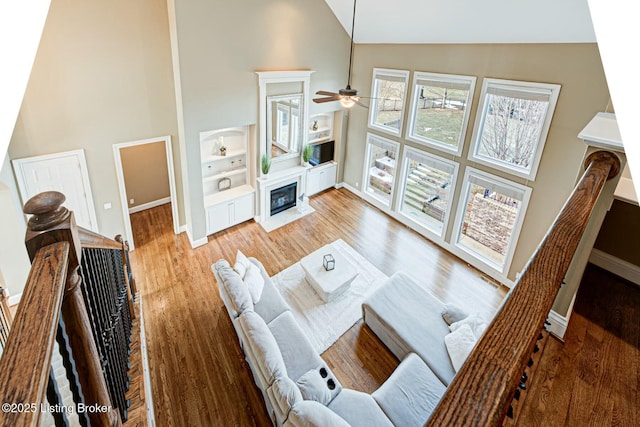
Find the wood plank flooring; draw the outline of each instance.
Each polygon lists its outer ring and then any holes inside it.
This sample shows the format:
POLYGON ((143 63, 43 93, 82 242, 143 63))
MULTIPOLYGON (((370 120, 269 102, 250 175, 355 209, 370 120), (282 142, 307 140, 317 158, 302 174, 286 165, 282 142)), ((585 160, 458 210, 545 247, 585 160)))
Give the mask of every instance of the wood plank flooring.
POLYGON ((589 264, 583 278, 565 337, 564 344, 555 339, 549 339, 532 382, 517 425, 529 426, 640 426, 640 288, 597 267, 589 264))
MULTIPOLYGON (((330 190, 311 199, 310 203, 317 211, 270 233, 266 233, 259 224, 250 221, 211 236, 207 245, 192 250, 185 235, 174 235, 172 231, 170 204, 131 215, 136 248, 131 257, 139 289, 143 296, 145 322, 156 423, 161 426, 268 425, 269 421, 260 393, 255 385, 220 297, 210 265, 222 257, 233 261, 238 249, 261 260, 269 274, 273 275, 295 263, 305 255, 340 237, 388 276, 401 269, 424 283, 441 299, 490 316, 506 294, 506 289, 488 284, 479 272, 345 190, 330 190)), ((344 386, 367 392, 374 391, 391 373, 399 363, 370 330, 359 322, 322 355, 344 386)))

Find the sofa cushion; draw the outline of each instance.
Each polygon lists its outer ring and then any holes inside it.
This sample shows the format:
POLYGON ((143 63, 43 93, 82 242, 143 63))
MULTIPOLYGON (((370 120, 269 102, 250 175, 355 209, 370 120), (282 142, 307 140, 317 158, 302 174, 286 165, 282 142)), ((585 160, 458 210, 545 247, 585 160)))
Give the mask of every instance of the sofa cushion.
POLYGON ((259 371, 260 376, 266 385, 272 384, 275 379, 287 375, 287 370, 277 343, 263 319, 259 315, 252 311, 248 311, 239 316, 239 321, 246 338, 245 343, 245 352, 249 353, 247 356, 251 358, 255 368, 259 371))
POLYGON ((332 401, 327 407, 336 413, 353 427, 394 427, 391 422, 375 401, 369 394, 349 389, 343 389, 332 401))
POLYGON ((444 308, 444 304, 403 272, 397 272, 363 302, 364 320, 378 336, 394 353, 399 359, 403 359, 409 352, 416 352, 443 383, 447 386, 456 374, 454 370, 444 343, 444 338, 449 332, 449 327, 443 319, 441 314, 444 308))
POLYGON ((271 386, 270 392, 276 410, 278 411, 281 421, 284 421, 287 417, 291 408, 297 403, 303 401, 303 397, 297 385, 288 377, 284 376, 276 379, 271 386))
POLYGON ((230 312, 232 317, 236 317, 248 310, 253 310, 253 301, 246 285, 236 271, 232 269, 227 261, 223 259, 212 265, 212 269, 216 275, 222 298, 230 312))
POLYGON ((444 393, 446 388, 416 353, 409 353, 387 381, 371 395, 394 425, 406 427, 422 427, 428 419, 444 393))
POLYGON ((457 373, 464 363, 473 349, 477 341, 477 339, 474 334, 469 325, 465 324, 455 330, 445 337, 445 344, 447 349, 453 366, 457 373))
POLYGON ((299 327, 290 311, 286 311, 277 317, 268 324, 268 327, 276 341, 285 364, 288 375, 293 381, 297 381, 302 375, 308 371, 325 364, 319 355, 315 352, 307 338, 299 327))
POLYGON ((318 402, 307 400, 298 403, 293 406, 284 425, 294 427, 348 427, 351 425, 337 414, 318 402))
POLYGON ((442 316, 445 322, 449 325, 453 323, 457 322, 467 317, 468 313, 463 309, 455 304, 446 303, 442 312, 442 316))
POLYGON ((249 292, 254 305, 259 302, 263 291, 265 280, 262 276, 259 268, 255 264, 251 263, 247 269, 244 277, 244 281, 247 286, 249 292))
POLYGON ((487 326, 486 321, 481 317, 479 313, 475 312, 461 320, 451 324, 449 328, 452 333, 464 325, 468 325, 476 339, 480 338, 487 326))
POLYGON ((238 274, 242 279, 244 279, 247 271, 251 264, 248 258, 238 249, 236 256, 235 262, 233 268, 238 274))
POLYGON ((289 309, 289 307, 273 284, 268 274, 261 263, 257 259, 249 257, 249 260, 260 269, 261 274, 264 280, 264 287, 259 301, 254 305, 253 310, 263 318, 267 324, 275 318, 289 309))
POLYGON ((326 380, 320 375, 319 368, 316 368, 308 371, 299 378, 296 383, 304 400, 314 400, 326 406, 331 401, 332 395, 330 390, 327 385, 326 380))

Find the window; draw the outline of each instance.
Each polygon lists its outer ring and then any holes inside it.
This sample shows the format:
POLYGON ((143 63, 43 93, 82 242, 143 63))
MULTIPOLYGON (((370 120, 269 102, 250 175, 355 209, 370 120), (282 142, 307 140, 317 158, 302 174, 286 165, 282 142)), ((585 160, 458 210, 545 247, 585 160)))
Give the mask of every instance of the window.
POLYGON ((412 97, 411 108, 407 133, 407 139, 432 146, 438 149, 453 152, 460 156, 462 150, 476 81, 476 77, 415 72, 412 87, 412 97))
POLYGON ((396 136, 401 135, 403 117, 409 71, 381 69, 374 68, 373 72, 372 87, 371 93, 372 98, 369 113, 369 126, 383 132, 389 133, 396 136))
POLYGON ((372 134, 368 134, 364 171, 363 185, 365 194, 370 196, 388 206, 391 200, 396 168, 396 160, 399 149, 399 143, 372 134))
POLYGON ((458 169, 458 164, 413 148, 406 148, 403 163, 403 188, 398 210, 402 215, 424 227, 438 236, 443 236, 449 216, 458 169))
POLYGON ((469 167, 465 174, 455 227, 453 241, 457 247, 502 273, 506 271, 511 261, 530 195, 531 189, 469 167))
POLYGON ((509 173, 529 179, 535 179, 537 169, 561 85, 489 79, 484 79, 480 101, 482 107, 478 112, 472 140, 473 145, 469 155, 470 159, 509 173))

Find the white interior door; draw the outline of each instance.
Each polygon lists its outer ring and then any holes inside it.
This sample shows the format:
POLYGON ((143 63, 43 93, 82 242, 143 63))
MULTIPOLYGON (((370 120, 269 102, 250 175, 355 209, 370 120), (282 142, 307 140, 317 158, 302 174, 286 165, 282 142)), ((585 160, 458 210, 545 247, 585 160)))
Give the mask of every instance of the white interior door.
POLYGON ((12 161, 23 203, 40 192, 53 190, 61 192, 66 196, 65 207, 74 212, 76 223, 80 226, 98 232, 96 216, 87 169, 86 160, 83 149, 41 156, 18 159, 12 161))

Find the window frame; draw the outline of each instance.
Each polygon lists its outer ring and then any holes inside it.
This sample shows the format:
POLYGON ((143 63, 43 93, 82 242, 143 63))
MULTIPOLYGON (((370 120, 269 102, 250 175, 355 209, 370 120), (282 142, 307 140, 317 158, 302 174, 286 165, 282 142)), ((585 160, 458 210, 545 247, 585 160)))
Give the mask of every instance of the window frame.
POLYGON ((394 194, 396 189, 397 176, 399 171, 398 166, 398 159, 401 158, 401 144, 398 142, 373 133, 368 132, 365 142, 365 155, 363 168, 362 189, 362 194, 372 203, 380 207, 387 208, 391 210, 393 203, 394 194), (373 139, 379 139, 384 144, 389 144, 395 146, 396 158, 395 168, 391 183, 391 190, 389 194, 390 197, 388 203, 372 194, 368 191, 369 183, 369 174, 370 168, 369 164, 370 160, 372 147, 377 144, 369 142, 373 139))
POLYGON ((457 200, 457 193, 456 188, 459 170, 459 163, 427 152, 415 147, 405 146, 402 155, 402 162, 401 175, 402 179, 397 198, 395 208, 395 212, 411 223, 415 226, 432 236, 437 240, 444 242, 444 238, 452 215, 453 200, 457 200), (439 233, 433 229, 403 212, 402 207, 406 190, 406 181, 409 163, 411 154, 415 154, 418 156, 430 158, 435 161, 443 163, 453 168, 451 183, 451 189, 447 204, 445 216, 442 223, 442 228, 439 233))
POLYGON ((530 180, 535 180, 537 172, 549 131, 561 87, 559 84, 518 81, 491 78, 484 78, 476 113, 476 117, 468 156, 470 160, 507 173, 530 180), (542 125, 529 170, 483 155, 479 154, 480 144, 478 140, 481 136, 488 110, 487 99, 489 86, 497 86, 515 91, 540 93, 544 91, 550 91, 549 102, 542 125))
POLYGON ((403 131, 405 110, 406 109, 410 70, 405 70, 378 68, 373 69, 371 88, 371 100, 369 108, 368 123, 368 128, 397 137, 401 137, 403 131), (378 102, 377 85, 378 76, 386 76, 395 79, 399 78, 404 79, 404 89, 402 105, 400 113, 399 126, 397 130, 393 128, 375 123, 378 102))
POLYGON ((446 74, 427 72, 415 71, 413 75, 409 115, 407 128, 405 134, 405 139, 434 148, 441 151, 461 156, 464 145, 473 104, 473 99, 477 78, 473 76, 446 74), (467 96, 466 105, 462 125, 460 137, 456 148, 439 141, 429 138, 417 135, 414 132, 419 98, 418 93, 418 80, 427 80, 454 83, 464 82, 469 84, 469 92, 467 96))
POLYGON ((456 216, 450 242, 452 246, 466 255, 471 256, 473 260, 478 261, 489 268, 506 277, 511 266, 526 214, 532 191, 530 187, 514 182, 475 168, 466 167, 464 176, 457 200, 456 216), (516 218, 509 241, 502 266, 499 264, 465 246, 459 243, 460 238, 470 194, 472 182, 470 180, 471 175, 494 183, 500 186, 510 187, 515 190, 522 192, 521 207, 516 218))

